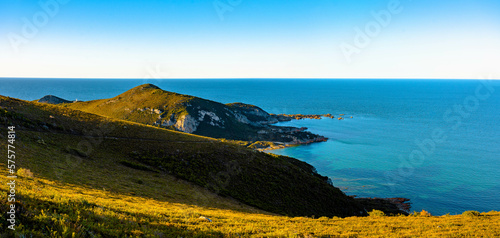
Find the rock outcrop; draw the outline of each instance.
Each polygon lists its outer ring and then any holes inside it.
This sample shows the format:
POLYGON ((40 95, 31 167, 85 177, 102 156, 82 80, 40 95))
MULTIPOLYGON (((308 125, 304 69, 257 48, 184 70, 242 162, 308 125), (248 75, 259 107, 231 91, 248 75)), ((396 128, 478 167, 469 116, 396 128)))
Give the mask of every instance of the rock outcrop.
POLYGON ((184 115, 177 119, 177 120, 175 124, 175 128, 179 130, 187 133, 191 133, 195 132, 200 122, 194 118, 190 115, 184 115))

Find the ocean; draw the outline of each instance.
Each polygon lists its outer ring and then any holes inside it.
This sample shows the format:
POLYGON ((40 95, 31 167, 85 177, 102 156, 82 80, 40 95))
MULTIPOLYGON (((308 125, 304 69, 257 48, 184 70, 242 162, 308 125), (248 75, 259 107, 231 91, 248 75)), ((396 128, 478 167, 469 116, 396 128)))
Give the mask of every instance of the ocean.
POLYGON ((34 100, 50 94, 69 100, 89 100, 113 97, 133 87, 146 83, 152 83, 165 90, 192 95, 224 103, 239 102, 254 104, 270 113, 303 114, 344 114, 344 120, 324 118, 320 120, 309 119, 279 123, 285 126, 307 127, 311 132, 328 137, 329 141, 270 151, 274 153, 294 157, 314 165, 319 173, 330 177, 335 185, 347 194, 362 197, 403 197, 411 199, 413 210, 419 211, 423 209, 435 215, 459 214, 467 210, 485 211, 500 210, 500 120, 500 81, 450 80, 310 79, 65 79, 0 79, 0 95, 29 100, 34 100))

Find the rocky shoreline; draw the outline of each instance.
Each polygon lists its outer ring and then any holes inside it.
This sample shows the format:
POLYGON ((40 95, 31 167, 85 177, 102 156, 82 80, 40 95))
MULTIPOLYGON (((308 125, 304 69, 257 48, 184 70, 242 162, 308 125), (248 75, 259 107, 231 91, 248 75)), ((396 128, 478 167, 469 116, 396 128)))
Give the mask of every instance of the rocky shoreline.
POLYGON ((356 201, 363 205, 363 206, 367 212, 371 211, 375 209, 383 212, 387 215, 396 215, 401 214, 408 215, 411 208, 411 204, 410 199, 397 197, 398 198, 358 198, 353 196, 356 201))
MULTIPOLYGON (((314 119, 319 120, 323 118, 328 118, 333 119, 337 118, 339 120, 343 120, 345 117, 346 119, 345 114, 341 114, 340 113, 338 117, 336 117, 332 114, 328 113, 329 114, 305 114, 307 115, 301 114, 269 114, 274 117, 280 122, 284 122, 294 120, 310 119, 314 119)), ((353 118, 353 116, 349 116, 349 118, 353 118)))
MULTIPOLYGON (((285 148, 290 147, 307 144, 318 142, 326 142, 329 138, 309 132, 306 132, 308 128, 304 127, 298 128, 294 127, 272 126, 270 124, 275 124, 279 122, 285 122, 295 120, 311 119, 320 120, 324 118, 336 119, 340 120, 344 120, 345 114, 341 114, 337 117, 330 113, 328 114, 269 114, 269 119, 265 122, 260 122, 264 125, 269 125, 270 133, 284 133, 291 134, 290 138, 294 138, 293 140, 288 142, 284 141, 269 140, 259 141, 250 146, 260 151, 266 151, 285 148), (298 132, 304 132, 303 137, 292 136, 293 134, 298 132)), ((354 118, 351 115, 350 118, 354 118)))
POLYGON ((249 146, 260 151, 267 151, 286 148, 296 146, 309 144, 319 142, 325 142, 329 139, 328 138, 321 136, 317 135, 319 136, 315 138, 310 140, 304 141, 295 142, 291 143, 275 142, 259 141, 254 143, 249 146))

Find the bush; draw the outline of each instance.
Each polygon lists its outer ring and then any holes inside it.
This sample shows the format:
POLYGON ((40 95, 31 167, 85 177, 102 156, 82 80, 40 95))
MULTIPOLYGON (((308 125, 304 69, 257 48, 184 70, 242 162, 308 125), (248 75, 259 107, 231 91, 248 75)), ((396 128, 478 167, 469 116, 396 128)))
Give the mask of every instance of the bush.
POLYGON ((382 211, 378 210, 373 209, 375 210, 373 210, 370 212, 368 212, 369 216, 372 217, 382 217, 387 215, 382 211))
POLYGON ((411 213, 411 216, 417 216, 426 217, 430 217, 433 215, 427 211, 423 210, 420 212, 414 211, 412 215, 411 213))
POLYGON ((480 216, 480 213, 478 211, 474 211, 470 210, 469 211, 465 211, 461 214, 464 216, 471 217, 475 217, 480 216))
POLYGON ((20 176, 32 178, 34 177, 33 173, 28 169, 20 168, 19 170, 18 168, 17 174, 20 176))

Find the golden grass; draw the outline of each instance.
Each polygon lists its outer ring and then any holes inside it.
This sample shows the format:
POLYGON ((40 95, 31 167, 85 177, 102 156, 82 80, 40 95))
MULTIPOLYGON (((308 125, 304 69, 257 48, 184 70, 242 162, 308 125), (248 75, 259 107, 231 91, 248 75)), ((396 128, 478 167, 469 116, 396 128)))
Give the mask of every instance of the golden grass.
MULTIPOLYGON (((239 210, 221 208, 235 206, 235 202, 230 200, 222 201, 215 206, 193 205, 169 201, 169 199, 156 199, 113 192, 77 185, 72 185, 39 178, 35 174, 33 178, 23 176, 18 178, 18 191, 27 213, 31 217, 27 224, 22 224, 18 234, 44 234, 54 237, 71 237, 74 231, 76 237, 85 237, 92 233, 97 237, 110 235, 140 237, 174 237, 178 236, 191 237, 195 236, 234 237, 399 237, 496 237, 500 235, 500 212, 482 213, 478 216, 457 215, 435 216, 406 216, 391 217, 383 216, 336 218, 322 217, 318 219, 303 217, 288 217, 266 214, 246 206, 240 206, 239 210), (33 224, 43 224, 47 227, 38 231, 28 229, 33 224), (200 215, 209 218, 212 222, 200 219, 200 215)), ((5 165, 1 164, 1 184, 7 183, 5 165)), ((209 200, 214 201, 221 198, 206 194, 209 200)), ((6 190, 1 190, 2 197, 6 197, 6 190)), ((109 186, 108 181, 103 180, 103 186, 109 186)))

